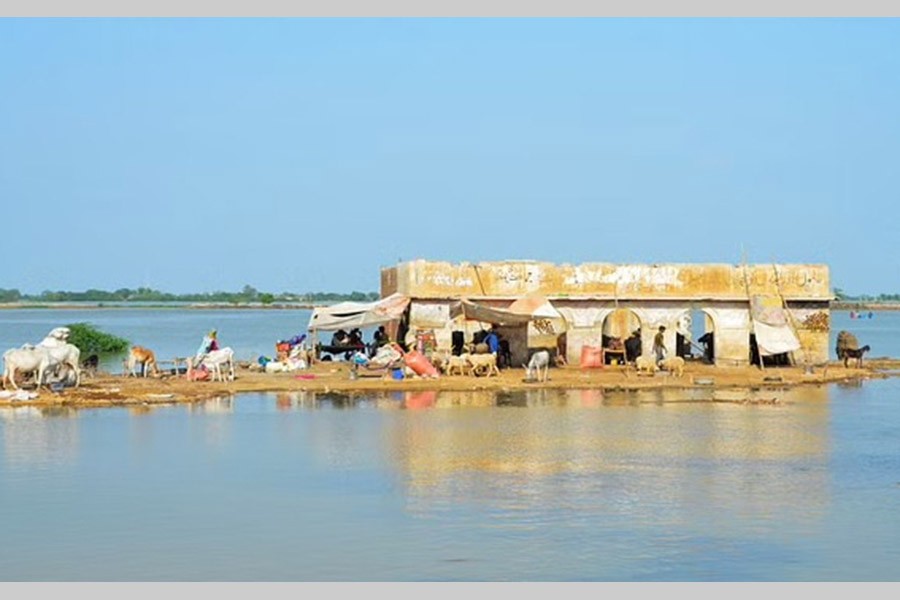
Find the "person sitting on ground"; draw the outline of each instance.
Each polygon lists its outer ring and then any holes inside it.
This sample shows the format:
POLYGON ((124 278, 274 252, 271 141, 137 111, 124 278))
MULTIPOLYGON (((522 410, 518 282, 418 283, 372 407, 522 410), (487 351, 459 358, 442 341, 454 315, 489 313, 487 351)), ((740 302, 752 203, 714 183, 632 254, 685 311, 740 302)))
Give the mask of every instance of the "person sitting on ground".
POLYGON ((342 329, 339 329, 333 334, 331 342, 331 346, 340 346, 347 345, 349 337, 346 331, 342 329))
POLYGON ((667 350, 664 340, 664 333, 666 329, 665 326, 660 326, 658 332, 654 338, 653 351, 656 359, 657 365, 666 358, 667 350))
POLYGON ((359 346, 363 345, 361 329, 355 328, 350 331, 349 337, 348 344, 352 346, 359 346))
POLYGON ((195 364, 200 365, 201 362, 209 352, 220 349, 217 339, 217 329, 212 329, 203 339, 200 346, 199 346, 195 356, 195 364))
POLYGON ((373 341, 376 348, 380 347, 388 343, 389 339, 384 326, 380 325, 373 335, 373 341))

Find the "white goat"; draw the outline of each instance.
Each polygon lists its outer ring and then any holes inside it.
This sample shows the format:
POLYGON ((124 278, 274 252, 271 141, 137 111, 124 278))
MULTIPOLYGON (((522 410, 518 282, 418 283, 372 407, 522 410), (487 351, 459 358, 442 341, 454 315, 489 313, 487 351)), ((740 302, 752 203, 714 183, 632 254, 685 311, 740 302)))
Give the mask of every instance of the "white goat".
POLYGON ((493 374, 499 375, 500 373, 497 364, 497 358, 495 354, 490 353, 488 354, 472 354, 468 356, 468 362, 471 366, 471 373, 476 375, 485 370, 485 375, 489 377, 493 374))
POLYGON ((679 356, 675 356, 663 359, 660 363, 661 368, 667 371, 672 372, 675 377, 682 377, 684 369, 685 363, 684 359, 679 356))
POLYGON ((645 356, 638 356, 635 360, 635 367, 638 373, 646 372, 651 375, 657 371, 657 367, 655 362, 654 362, 653 358, 645 356))
POLYGON ((538 381, 546 382, 548 378, 550 358, 549 352, 545 350, 540 350, 532 355, 529 361, 528 365, 523 365, 526 370, 526 379, 532 380, 536 377, 538 381))
POLYGON ((465 375, 470 371, 471 367, 469 361, 469 353, 464 353, 458 356, 449 356, 446 360, 446 368, 445 375, 452 375, 454 371, 458 371, 460 375, 465 375))
POLYGON ((229 369, 228 379, 233 381, 235 376, 233 360, 234 354, 233 350, 229 347, 211 351, 202 357, 198 364, 194 365, 196 358, 189 358, 189 368, 199 368, 202 364, 211 370, 213 382, 217 380, 224 381, 225 379, 222 373, 221 367, 226 364, 229 369))

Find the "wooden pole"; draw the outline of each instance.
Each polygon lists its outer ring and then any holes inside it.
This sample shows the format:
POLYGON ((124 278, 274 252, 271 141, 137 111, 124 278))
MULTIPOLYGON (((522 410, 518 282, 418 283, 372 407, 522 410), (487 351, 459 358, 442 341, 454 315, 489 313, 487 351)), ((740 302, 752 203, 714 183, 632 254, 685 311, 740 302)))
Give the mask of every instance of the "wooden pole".
MULTIPOLYGON (((781 287, 780 278, 774 259, 772 265, 775 276, 776 286, 782 305, 783 309, 787 316, 792 331, 799 341, 798 329, 792 313, 789 309, 781 287)), ((809 365, 809 350, 801 344, 801 348, 804 353, 805 364, 809 365)), ((797 364, 791 352, 792 363, 797 364)))
MULTIPOLYGON (((755 338, 755 328, 753 327, 752 298, 750 291, 749 282, 747 274, 746 256, 742 249, 742 269, 746 292, 748 296, 750 325, 750 329, 755 338)), ((759 366, 761 370, 765 370, 762 355, 759 351, 759 346, 757 340, 757 353, 759 360, 759 366)))

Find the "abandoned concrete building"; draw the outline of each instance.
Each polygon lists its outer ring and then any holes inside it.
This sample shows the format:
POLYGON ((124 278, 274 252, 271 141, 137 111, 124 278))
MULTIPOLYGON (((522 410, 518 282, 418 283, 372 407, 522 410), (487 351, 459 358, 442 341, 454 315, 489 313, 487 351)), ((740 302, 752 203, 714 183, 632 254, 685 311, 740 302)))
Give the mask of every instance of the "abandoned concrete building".
POLYGON ((399 333, 429 331, 439 348, 448 349, 462 336, 468 341, 475 332, 489 326, 490 314, 482 322, 458 311, 461 302, 486 309, 504 309, 522 298, 545 298, 556 312, 551 318, 534 319, 524 323, 494 323, 509 342, 513 365, 519 366, 535 348, 547 348, 564 355, 569 364, 577 365, 584 346, 602 346, 607 339, 625 339, 637 331, 641 341, 641 353, 650 357, 654 337, 663 325, 666 349, 689 358, 702 357, 720 366, 743 366, 784 353, 795 364, 820 364, 829 360, 830 290, 828 266, 808 264, 733 265, 723 264, 618 264, 596 263, 574 265, 529 261, 511 261, 455 264, 415 259, 381 270, 381 296, 400 294, 409 298, 409 311, 399 333))

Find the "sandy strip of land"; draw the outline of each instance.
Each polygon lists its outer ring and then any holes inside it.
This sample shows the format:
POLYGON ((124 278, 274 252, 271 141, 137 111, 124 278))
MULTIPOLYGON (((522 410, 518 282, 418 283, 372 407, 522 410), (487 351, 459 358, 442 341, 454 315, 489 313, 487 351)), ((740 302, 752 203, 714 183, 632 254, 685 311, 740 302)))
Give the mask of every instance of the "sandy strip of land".
MULTIPOLYGON (((301 391, 345 393, 349 394, 436 390, 474 391, 481 390, 507 391, 536 388, 626 390, 696 388, 778 388, 900 376, 900 359, 876 359, 867 362, 863 368, 846 368, 837 362, 814 368, 811 372, 799 367, 784 367, 760 369, 756 367, 719 367, 689 362, 681 378, 660 372, 653 376, 639 375, 631 368, 612 366, 600 369, 568 367, 550 369, 549 381, 542 383, 526 382, 524 369, 508 369, 493 377, 445 376, 435 379, 415 378, 396 380, 361 373, 357 379, 351 379, 349 363, 320 363, 306 370, 289 373, 265 373, 244 368, 238 369, 234 382, 188 381, 184 376, 166 375, 159 377, 136 378, 115 374, 100 374, 84 378, 79 388, 68 387, 55 392, 43 387, 36 398, 27 400, 0 398, 0 406, 55 406, 90 407, 187 403, 247 392, 282 392, 301 391)), ((34 391, 32 386, 23 389, 34 391)))

